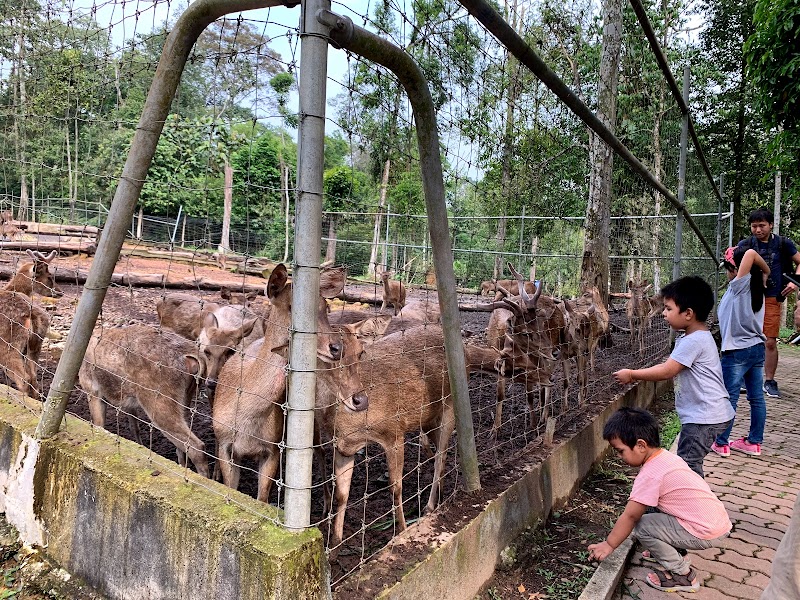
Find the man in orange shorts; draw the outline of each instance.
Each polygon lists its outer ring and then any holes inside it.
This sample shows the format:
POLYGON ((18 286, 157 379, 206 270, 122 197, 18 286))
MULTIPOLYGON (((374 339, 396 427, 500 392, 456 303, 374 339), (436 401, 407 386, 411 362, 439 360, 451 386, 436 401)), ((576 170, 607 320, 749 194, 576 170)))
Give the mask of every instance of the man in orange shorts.
POLYGON ((777 339, 779 335, 781 312, 781 305, 790 294, 797 290, 798 286, 782 277, 782 273, 789 272, 800 273, 800 255, 795 244, 791 239, 773 234, 774 214, 764 207, 750 213, 749 220, 752 236, 739 242, 738 246, 755 249, 770 266, 771 272, 765 295, 765 309, 763 329, 766 339, 766 352, 764 374, 764 390, 766 397, 781 398, 777 383, 774 378, 778 362, 777 339))

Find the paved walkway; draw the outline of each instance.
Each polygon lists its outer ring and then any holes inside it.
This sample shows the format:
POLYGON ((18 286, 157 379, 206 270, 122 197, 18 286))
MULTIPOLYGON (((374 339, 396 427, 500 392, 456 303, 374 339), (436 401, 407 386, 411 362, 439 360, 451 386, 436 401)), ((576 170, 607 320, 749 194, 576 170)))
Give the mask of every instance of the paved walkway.
MULTIPOLYGON (((730 458, 722 458, 712 453, 706 458, 704 466, 707 481, 726 506, 734 527, 731 534, 719 548, 690 552, 692 564, 705 583, 699 592, 668 595, 649 587, 643 580, 653 566, 643 566, 639 552, 634 555, 624 574, 622 599, 650 600, 683 597, 695 600, 720 600, 727 599, 758 600, 769 580, 772 558, 787 526, 800 484, 800 352, 785 350, 782 345, 777 375, 783 399, 767 399, 767 423, 761 457, 753 457, 734 451, 730 458)), ((740 400, 731 440, 747 435, 749 423, 749 405, 743 393, 740 400)))

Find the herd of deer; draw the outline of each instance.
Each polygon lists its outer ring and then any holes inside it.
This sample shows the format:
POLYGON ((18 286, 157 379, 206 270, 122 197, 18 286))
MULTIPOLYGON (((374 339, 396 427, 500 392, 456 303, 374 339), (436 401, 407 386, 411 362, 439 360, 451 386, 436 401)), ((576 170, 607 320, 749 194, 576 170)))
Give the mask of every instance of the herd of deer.
MULTIPOLYGON (((292 287, 285 265, 277 265, 264 288, 270 305, 259 314, 249 305, 256 295, 221 293, 228 304, 210 302, 189 294, 167 294, 156 304, 160 328, 141 325, 101 328, 90 341, 79 375, 79 384, 87 395, 92 423, 104 427, 106 407, 112 405, 128 415, 132 435, 139 441, 138 414, 141 410, 177 449, 178 462, 185 467, 190 460, 199 474, 210 477, 208 458, 212 454, 191 429, 191 414, 199 385, 204 382, 211 407, 218 470, 225 485, 237 489, 243 458, 258 463, 258 499, 267 502, 280 462, 283 441, 292 287)), ((350 310, 329 312, 328 299, 342 294, 346 275, 340 268, 322 271, 317 316, 317 377, 315 421, 315 447, 326 482, 322 441, 332 441, 335 478, 332 551, 341 543, 356 453, 372 441, 380 445, 385 453, 398 530, 405 529, 402 496, 405 433, 420 431, 424 451, 435 447, 434 475, 426 510, 435 509, 455 418, 438 309, 433 303, 407 302, 405 286, 383 274, 383 308, 391 304, 396 316, 382 314, 365 318, 365 312, 350 310)), ((551 391, 558 363, 564 370, 563 412, 569 395, 570 358, 576 359, 579 403, 585 402, 596 349, 609 335, 609 315, 596 288, 589 288, 577 300, 560 300, 546 296, 509 265, 517 279, 495 283, 496 298, 479 308, 492 312, 487 331, 488 347, 465 343, 466 369, 497 374, 497 402, 493 433, 500 428, 507 380, 525 383, 531 427, 536 413, 540 423, 549 417, 551 391), (542 404, 534 402, 538 390, 542 404)), ((28 252, 32 262, 21 267, 0 296, 0 365, 20 390, 38 399, 36 367, 50 317, 31 300, 33 291, 46 296, 61 296, 48 266, 55 256, 28 252)), ((644 324, 651 307, 632 290, 628 316, 644 324)), ((325 485, 326 515, 333 511, 333 501, 325 485)))

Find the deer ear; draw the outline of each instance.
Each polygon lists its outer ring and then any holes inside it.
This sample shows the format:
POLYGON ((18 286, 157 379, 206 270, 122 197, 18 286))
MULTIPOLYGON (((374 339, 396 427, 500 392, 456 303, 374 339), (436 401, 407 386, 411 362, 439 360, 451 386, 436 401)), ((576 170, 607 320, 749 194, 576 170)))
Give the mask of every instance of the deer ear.
POLYGON ((373 341, 383 335, 388 327, 392 317, 391 315, 380 315, 358 322, 352 325, 355 333, 359 338, 364 338, 368 341, 373 341))
POLYGON ((266 288, 266 293, 269 298, 273 298, 287 287, 288 279, 288 273, 284 264, 280 263, 275 267, 270 275, 266 288))
POLYGON ((203 367, 198 357, 190 354, 186 354, 188 355, 184 355, 184 363, 186 372, 194 376, 201 375, 203 370, 203 367))
POLYGON ((243 322, 241 329, 243 334, 242 337, 246 337, 250 335, 258 319, 259 318, 255 317, 248 321, 243 322))
POLYGON ((341 268, 323 270, 320 276, 320 295, 325 298, 333 298, 337 296, 343 291, 345 283, 345 271, 341 268))
POLYGON ((216 328, 218 327, 218 322, 217 318, 213 312, 206 313, 203 323, 203 327, 207 329, 216 328))

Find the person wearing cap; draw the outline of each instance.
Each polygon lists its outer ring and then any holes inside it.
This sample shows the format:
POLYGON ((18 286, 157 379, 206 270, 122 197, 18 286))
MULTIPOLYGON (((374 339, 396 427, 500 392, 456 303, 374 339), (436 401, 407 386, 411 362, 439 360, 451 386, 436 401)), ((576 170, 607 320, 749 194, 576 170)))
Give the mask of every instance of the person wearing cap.
POLYGON ((725 268, 730 283, 718 306, 718 317, 722 339, 721 362, 724 383, 732 406, 736 412, 742 382, 745 386, 750 407, 750 427, 748 435, 729 443, 729 439, 733 425, 733 420, 725 431, 717 436, 710 449, 722 457, 729 457, 731 449, 755 456, 760 456, 766 418, 766 407, 763 385, 763 375, 765 360, 765 336, 762 330, 764 314, 764 292, 770 273, 770 268, 764 259, 753 249, 731 247, 726 250, 721 266, 725 268))
POLYGON ((780 398, 780 392, 775 378, 778 362, 778 351, 777 340, 779 336, 781 313, 781 304, 787 297, 798 289, 797 285, 783 277, 783 272, 800 274, 800 255, 795 244, 790 238, 776 235, 772 232, 774 225, 774 215, 768 208, 759 208, 749 214, 749 222, 752 235, 740 241, 736 246, 744 249, 753 248, 764 259, 771 269, 771 273, 765 293, 766 297, 763 330, 766 337, 766 347, 764 391, 768 397, 780 398))

